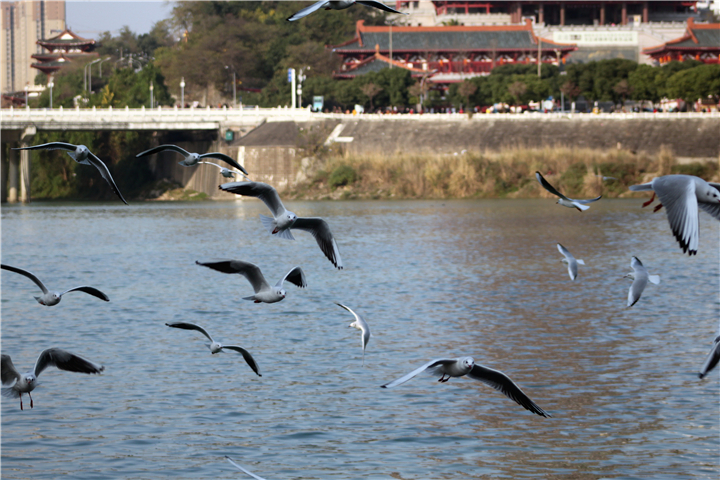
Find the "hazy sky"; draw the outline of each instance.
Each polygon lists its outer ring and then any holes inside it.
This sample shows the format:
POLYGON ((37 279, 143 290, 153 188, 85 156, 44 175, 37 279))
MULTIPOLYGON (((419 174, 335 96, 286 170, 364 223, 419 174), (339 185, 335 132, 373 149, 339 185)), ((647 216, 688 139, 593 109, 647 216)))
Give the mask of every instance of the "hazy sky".
POLYGON ((66 5, 66 25, 73 31, 79 35, 88 38, 97 38, 103 31, 110 31, 114 34, 125 25, 129 26, 131 30, 139 34, 149 32, 153 25, 158 21, 169 17, 172 9, 172 3, 163 0, 151 1, 105 1, 99 0, 73 1, 67 0, 66 5))

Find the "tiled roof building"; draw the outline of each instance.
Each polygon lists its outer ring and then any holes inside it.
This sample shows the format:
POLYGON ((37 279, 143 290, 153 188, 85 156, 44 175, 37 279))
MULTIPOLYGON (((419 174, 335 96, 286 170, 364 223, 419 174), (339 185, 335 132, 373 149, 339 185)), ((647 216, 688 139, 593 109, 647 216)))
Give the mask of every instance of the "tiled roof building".
POLYGON ((705 63, 720 63, 720 24, 696 24, 692 18, 689 18, 687 22, 687 29, 684 36, 661 45, 643 50, 643 53, 650 56, 655 60, 662 65, 674 60, 681 61, 693 59, 701 61, 705 63))
POLYGON ((66 29, 59 34, 48 39, 41 39, 36 42, 49 51, 30 56, 34 59, 39 63, 33 63, 31 66, 50 76, 68 63, 79 58, 98 57, 98 54, 93 52, 96 43, 95 40, 80 37, 68 29, 66 29))

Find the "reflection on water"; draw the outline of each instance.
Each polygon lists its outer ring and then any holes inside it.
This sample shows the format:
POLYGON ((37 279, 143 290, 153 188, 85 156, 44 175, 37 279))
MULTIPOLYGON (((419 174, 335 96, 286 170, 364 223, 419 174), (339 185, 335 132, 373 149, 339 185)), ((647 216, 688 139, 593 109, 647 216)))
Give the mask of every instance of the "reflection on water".
POLYGON ((42 307, 33 300, 37 288, 25 277, 2 272, 2 347, 22 372, 30 369, 41 349, 58 346, 107 366, 102 377, 47 370, 34 394, 35 408, 20 412, 17 400, 2 400, 2 478, 237 478, 238 472, 222 458, 226 455, 266 478, 400 478, 404 479, 513 478, 718 478, 718 372, 699 382, 697 375, 718 323, 718 224, 702 213, 700 252, 695 258, 682 255, 663 216, 640 209, 639 201, 601 201, 582 214, 541 200, 483 201, 363 202, 296 202, 288 206, 299 215, 325 216, 336 235, 346 269, 335 271, 309 235, 299 231, 294 242, 269 237, 257 217, 267 209, 258 201, 196 204, 73 205, 39 204, 2 209, 2 262, 33 271, 53 289, 89 284, 109 294, 110 304, 81 293, 68 294, 57 307, 42 307), (487 386, 464 377, 441 384, 423 375, 392 391, 378 387, 433 358, 466 355, 510 375, 533 400, 556 417, 548 420, 531 414, 487 386), (195 265, 194 261, 235 257, 256 263, 273 278, 299 264, 307 274, 309 289, 287 286, 288 298, 271 306, 241 301, 253 291, 243 277, 219 274, 195 265), (244 345, 258 361, 264 377, 256 377, 237 354, 210 355, 200 334, 169 329, 164 322, 188 321, 206 326, 222 343, 244 345), (663 283, 648 286, 638 304, 626 310, 631 255, 637 255, 663 283), (373 332, 362 368, 359 331, 348 328, 348 314, 332 302, 344 303, 366 317, 373 332), (559 242, 584 261, 572 283, 555 243, 559 242))

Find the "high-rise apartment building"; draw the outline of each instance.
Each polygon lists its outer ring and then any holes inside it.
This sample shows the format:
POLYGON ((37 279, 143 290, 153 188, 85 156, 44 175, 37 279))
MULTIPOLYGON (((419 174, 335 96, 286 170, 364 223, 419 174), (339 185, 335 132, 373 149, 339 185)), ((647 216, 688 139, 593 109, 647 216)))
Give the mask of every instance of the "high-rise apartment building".
POLYGON ((42 0, 20 0, 18 1, 4 1, 0 2, 2 13, 1 19, 2 25, 2 37, 0 41, 0 92, 5 93, 21 91, 27 86, 34 90, 35 82, 35 77, 39 72, 31 67, 33 60, 30 55, 41 53, 45 50, 36 41, 52 37, 65 29, 65 0, 58 0, 48 1, 42 0))

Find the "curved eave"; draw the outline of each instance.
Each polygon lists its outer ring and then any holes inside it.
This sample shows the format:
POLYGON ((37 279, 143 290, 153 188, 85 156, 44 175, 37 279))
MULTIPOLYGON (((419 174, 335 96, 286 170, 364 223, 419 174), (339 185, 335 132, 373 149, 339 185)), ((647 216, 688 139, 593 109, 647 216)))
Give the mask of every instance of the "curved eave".
MULTIPOLYGON (((393 54, 407 53, 430 52, 436 53, 441 52, 461 52, 465 53, 496 52, 525 52, 529 51, 536 52, 537 48, 529 48, 497 48, 493 49, 489 48, 475 49, 464 49, 460 48, 454 49, 397 49, 393 48, 393 54)), ((357 53, 372 54, 376 53, 374 49, 349 49, 345 50, 336 50, 335 53, 342 54, 357 53)), ((577 45, 572 47, 552 48, 541 48, 541 51, 545 53, 553 53, 557 50, 569 53, 578 49, 577 45)), ((389 50, 381 50, 384 52, 389 50)))
POLYGON ((720 46, 690 46, 680 47, 666 46, 666 47, 654 49, 646 49, 642 51, 642 53, 649 56, 662 54, 668 52, 683 52, 706 51, 720 51, 720 46))

